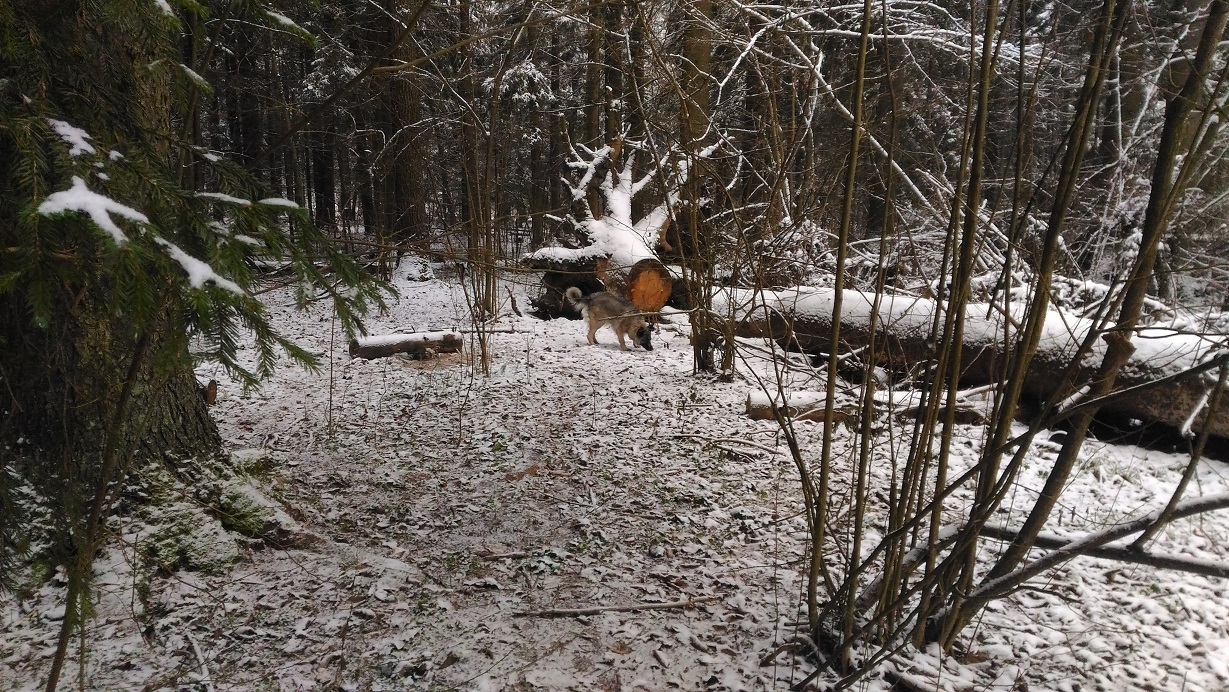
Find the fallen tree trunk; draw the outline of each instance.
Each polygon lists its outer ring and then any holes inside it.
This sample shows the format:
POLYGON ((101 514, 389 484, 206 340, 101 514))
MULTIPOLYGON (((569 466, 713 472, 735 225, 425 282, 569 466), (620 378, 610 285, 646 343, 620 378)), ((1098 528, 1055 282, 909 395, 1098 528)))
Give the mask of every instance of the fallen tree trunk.
POLYGON ((580 314, 567 303, 564 297, 567 288, 575 286, 587 295, 595 292, 608 291, 627 298, 642 312, 653 313, 660 311, 668 302, 674 289, 674 280, 667 268, 657 259, 643 259, 625 271, 615 271, 607 259, 553 260, 549 263, 525 261, 530 268, 545 269, 541 282, 542 293, 530 301, 537 316, 546 320, 560 317, 579 318, 580 314))
MULTIPOLYGON (((1144 328, 1134 334, 1135 351, 1116 379, 1120 389, 1140 388, 1106 400, 1100 409, 1105 413, 1199 431, 1206 427, 1213 436, 1229 438, 1229 410, 1207 411, 1203 401, 1214 381, 1188 372, 1194 368, 1206 371, 1206 362, 1217 356, 1221 345, 1206 336, 1165 328, 1144 328)), ((808 288, 754 293, 743 290, 723 292, 714 299, 714 308, 738 320, 738 336, 773 338, 783 345, 814 353, 828 347, 834 293, 833 289, 808 288)), ((1044 332, 1028 371, 1025 392, 1041 401, 1068 394, 1059 392, 1068 367, 1076 367, 1076 382, 1085 382, 1096 373, 1107 345, 1099 338, 1078 364, 1071 361, 1094 325, 1091 320, 1053 312, 1046 320, 1044 332)), ((881 302, 876 340, 881 352, 876 354, 877 364, 899 373, 934 356, 938 346, 930 339, 938 304, 933 300, 909 296, 884 295, 881 302)), ((1001 307, 971 303, 966 311, 960 386, 971 387, 993 382, 1005 356, 1008 333, 1014 342, 1016 329, 1003 315, 1001 307)), ((844 346, 852 350, 869 344, 869 327, 874 295, 846 289, 842 299, 841 334, 844 346)), ((1016 307, 1010 321, 1018 325, 1024 308, 1016 307)))
MULTIPOLYGON (((781 396, 775 393, 771 396, 763 391, 753 391, 748 394, 746 408, 748 417, 754 420, 775 420, 774 409, 780 409, 785 416, 797 420, 824 421, 826 407, 826 393, 818 391, 789 391, 785 393, 783 405, 781 396)), ((955 422, 966 424, 984 424, 987 420, 990 407, 987 400, 976 398, 971 399, 962 397, 956 403, 955 422)), ((878 405, 900 417, 916 417, 920 411, 918 397, 897 394, 895 400, 883 391, 874 393, 878 405)), ((833 414, 833 423, 841 423, 855 416, 861 408, 860 402, 838 398, 833 414)), ((946 409, 944 404, 940 409, 940 418, 946 409)))
POLYGON ((460 352, 462 345, 462 335, 454 331, 441 331, 361 337, 350 341, 349 350, 351 358, 361 357, 368 360, 385 357, 400 353, 405 353, 414 358, 423 359, 435 354, 460 352))

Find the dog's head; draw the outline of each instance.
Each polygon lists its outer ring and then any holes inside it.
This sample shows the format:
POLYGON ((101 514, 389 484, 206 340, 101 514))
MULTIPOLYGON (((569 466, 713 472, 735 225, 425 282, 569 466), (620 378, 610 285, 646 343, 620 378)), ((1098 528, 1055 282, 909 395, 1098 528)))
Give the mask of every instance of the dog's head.
POLYGON ((647 323, 642 322, 636 329, 634 334, 636 342, 640 344, 646 351, 652 351, 653 347, 651 341, 651 326, 647 323))

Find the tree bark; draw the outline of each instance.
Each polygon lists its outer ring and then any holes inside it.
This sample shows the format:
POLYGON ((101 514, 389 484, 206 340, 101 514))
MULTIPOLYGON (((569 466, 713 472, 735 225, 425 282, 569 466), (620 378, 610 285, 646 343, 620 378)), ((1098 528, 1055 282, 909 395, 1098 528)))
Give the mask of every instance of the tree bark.
MULTIPOLYGON (((42 460, 50 463, 36 472, 65 476, 64 481, 91 484, 90 474, 108 440, 105 422, 111 419, 137 342, 124 318, 107 315, 103 302, 87 297, 75 304, 65 295, 57 303, 59 318, 46 328, 29 323, 23 306, 0 300, 0 339, 8 346, 0 351, 0 375, 5 383, 2 407, 6 416, 0 437, 25 440, 21 447, 3 453, 19 452, 31 461, 42 460)), ((148 463, 172 457, 185 458, 220 451, 221 439, 196 382, 185 340, 175 322, 173 308, 164 309, 164 333, 149 335, 151 356, 138 370, 127 417, 116 442, 124 449, 134 450, 134 463, 148 463)))
MULTIPOLYGON (((382 135, 382 147, 375 157, 375 203, 380 241, 397 247, 393 258, 385 248, 380 250, 380 270, 386 273, 403 255, 403 246, 424 239, 427 226, 426 196, 423 175, 428 159, 416 137, 420 129, 421 103, 420 90, 411 71, 380 76, 377 118, 382 135)), ((405 27, 397 18, 403 10, 400 2, 386 2, 385 46, 391 46, 392 58, 407 62, 421 56, 413 41, 399 41, 405 27)))

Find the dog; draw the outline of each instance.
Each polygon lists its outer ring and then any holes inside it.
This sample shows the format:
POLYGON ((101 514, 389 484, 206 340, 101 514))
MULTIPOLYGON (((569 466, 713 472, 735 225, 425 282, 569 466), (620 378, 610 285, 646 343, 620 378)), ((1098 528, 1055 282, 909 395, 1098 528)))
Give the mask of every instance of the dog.
POLYGON ((595 335, 599 328, 605 324, 611 327, 617 335, 621 349, 626 351, 625 336, 632 336, 633 346, 638 344, 648 351, 653 350, 650 328, 636 306, 628 300, 608 292, 600 292, 584 296, 578 287, 569 287, 566 292, 566 298, 573 308, 581 312, 588 325, 588 343, 595 346, 598 342, 595 335))

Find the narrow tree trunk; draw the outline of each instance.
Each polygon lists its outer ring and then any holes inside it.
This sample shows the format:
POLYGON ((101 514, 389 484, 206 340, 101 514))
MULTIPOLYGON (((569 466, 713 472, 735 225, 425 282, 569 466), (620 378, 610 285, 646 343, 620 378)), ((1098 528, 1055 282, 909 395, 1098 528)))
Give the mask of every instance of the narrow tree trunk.
POLYGON ((312 197, 314 202, 314 218, 317 225, 323 228, 331 228, 335 226, 337 218, 335 173, 333 156, 335 135, 332 131, 332 118, 323 118, 311 134, 309 140, 312 197))
MULTIPOLYGON (((586 48, 588 56, 585 74, 585 87, 586 101, 584 110, 585 126, 584 143, 588 146, 596 148, 601 146, 605 130, 602 123, 605 101, 603 94, 603 76, 605 72, 602 63, 605 40, 602 9, 599 5, 590 10, 591 22, 588 41, 586 48)), ((599 191, 591 189, 588 194, 588 201, 592 215, 596 218, 601 218, 605 212, 603 199, 599 191)))
POLYGON ((704 221, 701 208, 705 175, 698 154, 708 133, 710 103, 709 99, 711 39, 709 23, 712 17, 712 0, 690 0, 684 20, 681 89, 681 131, 684 149, 691 158, 691 172, 683 187, 680 207, 674 211, 686 258, 692 270, 690 292, 696 310, 691 313, 692 330, 693 364, 697 370, 708 372, 716 370, 714 344, 716 336, 708 303, 712 281, 711 247, 708 241, 709 231, 704 221))

